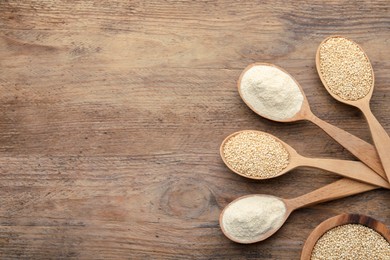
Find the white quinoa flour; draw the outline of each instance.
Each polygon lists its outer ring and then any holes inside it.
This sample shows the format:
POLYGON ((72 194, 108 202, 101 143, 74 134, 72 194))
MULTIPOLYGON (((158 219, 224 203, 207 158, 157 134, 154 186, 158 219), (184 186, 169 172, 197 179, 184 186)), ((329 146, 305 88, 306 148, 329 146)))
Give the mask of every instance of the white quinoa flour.
POLYGON ((255 65, 245 72, 241 80, 240 88, 242 97, 245 101, 249 103, 253 110, 257 113, 268 118, 275 120, 285 120, 293 117, 296 113, 300 111, 304 98, 298 85, 290 75, 275 67, 267 65, 255 65))
POLYGON ((231 205, 225 210, 221 224, 230 236, 244 242, 248 242, 258 238, 274 227, 278 227, 283 223, 286 207, 283 201, 276 197, 268 195, 256 195, 244 198, 231 205))

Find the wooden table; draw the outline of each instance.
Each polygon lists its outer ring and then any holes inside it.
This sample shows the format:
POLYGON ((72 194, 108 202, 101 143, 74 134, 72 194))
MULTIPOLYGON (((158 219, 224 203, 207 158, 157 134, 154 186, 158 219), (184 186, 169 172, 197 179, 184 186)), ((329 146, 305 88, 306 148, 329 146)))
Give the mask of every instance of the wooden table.
POLYGON ((235 175, 226 168, 219 156, 219 145, 226 136, 237 130, 257 129, 272 133, 291 145, 304 155, 345 159, 354 159, 350 154, 318 128, 307 122, 283 124, 262 119, 246 107, 236 91, 236 79, 249 63, 262 61, 276 64, 286 69, 301 83, 315 114, 321 118, 371 142, 368 127, 358 110, 337 102, 325 91, 316 72, 314 58, 319 43, 328 35, 339 34, 350 37, 363 47, 371 59, 376 75, 376 85, 371 104, 373 111, 386 130, 390 133, 390 47, 389 1, 241 1, 61 1, 47 0, 43 1, 0 1, 0 259, 157 259, 298 259, 304 242, 312 229, 325 219, 344 212, 367 214, 390 225, 389 192, 381 189, 296 211, 279 232, 265 242, 249 245, 235 244, 222 235, 218 222, 218 215, 227 203, 240 196, 253 193, 266 193, 288 198, 300 195, 338 179, 334 174, 312 169, 298 169, 284 176, 269 181, 255 182, 235 175))

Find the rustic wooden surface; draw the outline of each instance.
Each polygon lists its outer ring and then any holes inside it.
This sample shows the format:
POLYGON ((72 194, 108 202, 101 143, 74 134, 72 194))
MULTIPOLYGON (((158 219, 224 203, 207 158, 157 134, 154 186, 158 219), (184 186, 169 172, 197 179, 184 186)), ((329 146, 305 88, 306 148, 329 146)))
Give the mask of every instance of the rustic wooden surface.
POLYGON ((390 48, 390 18, 388 1, 186 1, 53 1, 15 1, 1 0, 0 5, 0 259, 56 259, 65 258, 88 259, 298 259, 304 242, 314 227, 327 218, 344 212, 366 214, 390 225, 389 192, 382 189, 295 211, 278 233, 264 242, 251 245, 235 244, 224 237, 218 225, 219 213, 227 203, 240 196, 253 193, 266 193, 288 198, 303 194, 337 179, 334 174, 308 169, 299 169, 273 180, 257 182, 234 175, 224 166, 218 152, 221 141, 235 130, 257 129, 273 133, 304 155, 353 159, 351 155, 312 124, 305 122, 282 124, 268 121, 257 116, 242 103, 236 90, 236 81, 241 71, 250 63, 260 61, 274 63, 286 69, 300 82, 316 115, 371 142, 367 125, 357 109, 338 103, 330 97, 321 84, 315 69, 315 54, 318 44, 329 34, 342 34, 358 42, 368 52, 376 74, 376 85, 372 100, 372 110, 386 130, 390 133, 390 48))

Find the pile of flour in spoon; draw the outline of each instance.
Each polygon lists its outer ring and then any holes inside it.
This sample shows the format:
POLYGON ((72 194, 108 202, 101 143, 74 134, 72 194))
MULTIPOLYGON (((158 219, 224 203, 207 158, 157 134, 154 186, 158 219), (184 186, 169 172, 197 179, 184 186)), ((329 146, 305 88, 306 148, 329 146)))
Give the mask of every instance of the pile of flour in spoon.
POLYGON ((250 243, 260 238, 269 231, 276 230, 283 224, 286 211, 286 205, 282 200, 276 197, 268 195, 253 195, 239 200, 231 204, 226 208, 220 223, 223 227, 225 231, 232 239, 240 241, 242 243, 250 243))
POLYGON ((304 98, 298 85, 290 75, 280 69, 279 68, 267 65, 255 65, 246 70, 242 76, 240 83, 240 93, 242 97, 255 112, 272 120, 285 120, 293 117, 300 111, 304 98))

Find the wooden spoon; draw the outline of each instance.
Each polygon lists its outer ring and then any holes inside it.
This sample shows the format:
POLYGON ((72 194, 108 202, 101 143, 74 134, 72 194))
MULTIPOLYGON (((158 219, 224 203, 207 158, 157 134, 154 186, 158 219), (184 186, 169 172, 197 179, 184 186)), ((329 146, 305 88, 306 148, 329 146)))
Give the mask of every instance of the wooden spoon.
MULTIPOLYGON (((316 168, 325 170, 339 174, 339 175, 385 188, 390 189, 390 184, 381 177, 379 176, 371 169, 364 164, 358 161, 353 161, 332 159, 312 158, 304 157, 298 154, 296 150, 283 141, 272 135, 264 132, 252 130, 242 130, 234 133, 225 138, 220 147, 220 154, 222 159, 228 168, 237 174, 252 179, 268 179, 280 176, 298 167, 304 166, 316 168), (249 133, 252 132, 261 135, 266 135, 278 142, 285 148, 289 155, 289 161, 287 167, 271 177, 251 176, 234 168, 226 158, 224 150, 225 144, 232 138, 241 134, 249 133)), ((251 150, 257 143, 253 143, 252 147, 245 146, 239 151, 243 153, 243 149, 251 150)), ((272 155, 273 150, 269 150, 269 154, 272 155)), ((266 150, 268 146, 264 144, 266 150)))
MULTIPOLYGON (((323 84, 331 96, 337 100, 344 103, 349 105, 354 106, 361 110, 365 117, 368 123, 375 146, 380 158, 385 172, 389 181, 390 179, 390 138, 384 129, 372 113, 369 103, 373 92, 374 86, 374 73, 370 62, 366 54, 360 46, 351 40, 344 37, 338 36, 332 36, 325 39, 319 46, 317 50, 316 57, 316 67, 319 75, 323 84), (333 39, 336 38, 344 39, 344 44, 348 43, 356 46, 366 58, 366 66, 370 68, 371 72, 371 86, 369 92, 363 97, 357 100, 347 100, 342 98, 338 95, 333 92, 330 84, 332 84, 326 73, 323 73, 321 66, 321 48, 329 39, 333 39)), ((338 76, 342 78, 347 78, 348 76, 343 71, 339 71, 338 76)), ((332 64, 336 67, 338 66, 336 62, 332 64)), ((346 59, 344 62, 348 62, 346 59)))
MULTIPOLYGON (((283 220, 277 223, 264 233, 249 239, 245 239, 239 238, 228 232, 225 226, 225 217, 235 212, 231 212, 231 206, 238 202, 247 198, 259 196, 259 197, 266 196, 270 196, 270 195, 259 194, 255 195, 249 195, 241 197, 233 201, 224 208, 220 215, 219 221, 222 232, 231 240, 238 243, 249 244, 265 240, 279 230, 292 212, 297 209, 319 203, 333 200, 376 189, 379 187, 371 185, 343 178, 343 179, 334 182, 304 195, 291 199, 284 199, 273 196, 271 196, 283 202, 285 206, 285 211, 281 212, 282 216, 278 216, 283 220)), ((258 217, 265 220, 268 216, 258 217)), ((236 220, 240 223, 240 218, 236 220)), ((262 207, 262 205, 258 205, 258 207, 262 207)), ((241 226, 243 222, 241 219, 241 226)), ((253 232, 257 232, 254 229, 253 232)))
POLYGON ((270 120, 281 122, 290 122, 302 120, 307 120, 315 124, 327 133, 331 137, 344 147, 359 159, 371 168, 382 177, 387 178, 381 164, 378 154, 374 146, 349 133, 318 118, 312 113, 305 95, 301 87, 295 79, 283 69, 275 65, 266 63, 255 63, 250 65, 242 72, 238 81, 238 91, 241 97, 248 107, 252 109, 257 114, 270 120), (241 81, 246 72, 254 66, 270 66, 280 70, 292 78, 301 92, 303 97, 303 102, 300 111, 290 118, 282 120, 278 120, 272 119, 266 116, 259 111, 255 110, 253 106, 249 100, 245 99, 241 90, 241 81))
POLYGON ((301 260, 311 260, 312 251, 316 243, 320 237, 331 229, 332 229, 338 226, 349 224, 359 224, 370 228, 374 230, 380 234, 390 243, 390 230, 385 224, 365 215, 353 214, 342 214, 326 220, 316 227, 309 236, 306 241, 303 248, 301 255, 301 260))

